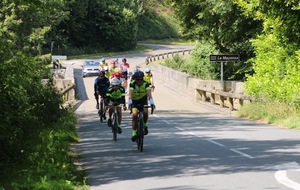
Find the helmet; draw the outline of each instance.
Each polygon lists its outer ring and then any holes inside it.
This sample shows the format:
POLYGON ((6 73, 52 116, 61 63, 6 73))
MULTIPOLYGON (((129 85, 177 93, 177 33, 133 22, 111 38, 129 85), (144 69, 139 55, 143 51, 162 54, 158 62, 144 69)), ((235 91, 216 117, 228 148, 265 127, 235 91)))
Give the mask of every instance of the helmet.
POLYGON ((135 79, 142 78, 144 77, 144 73, 141 71, 137 71, 134 73, 134 77, 135 79))
POLYGON ((104 71, 108 71, 109 70, 108 66, 104 66, 103 70, 104 68, 104 71))
POLYGON ((144 71, 147 73, 150 73, 151 71, 151 69, 150 68, 146 68, 144 71))
POLYGON ((121 73, 119 72, 115 72, 114 75, 116 77, 121 77, 121 73))
POLYGON ((126 62, 127 61, 125 57, 124 59, 123 57, 122 62, 126 62))
POLYGON ((113 86, 119 85, 120 84, 120 80, 116 78, 112 78, 111 83, 113 86))
POLYGON ((113 60, 109 63, 112 64, 116 64, 116 62, 117 61, 113 60))
POLYGON ((102 57, 101 62, 105 62, 106 60, 107 59, 103 58, 102 57))
POLYGON ((99 74, 99 76, 105 76, 105 72, 104 71, 100 71, 99 74))
POLYGON ((118 58, 114 58, 115 61, 118 61, 118 58))

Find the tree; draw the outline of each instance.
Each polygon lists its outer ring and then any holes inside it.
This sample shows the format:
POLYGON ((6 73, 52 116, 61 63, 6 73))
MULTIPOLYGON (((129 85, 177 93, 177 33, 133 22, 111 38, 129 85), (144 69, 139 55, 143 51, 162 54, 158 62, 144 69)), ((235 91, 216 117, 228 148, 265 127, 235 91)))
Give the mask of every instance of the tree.
POLYGON ((300 43, 299 39, 300 35, 299 23, 300 5, 294 1, 290 0, 276 1, 253 1, 236 0, 237 4, 244 10, 244 14, 257 20, 261 20, 264 24, 263 33, 254 40, 252 41, 255 48, 254 68, 255 74, 247 79, 246 83, 248 93, 252 95, 271 99, 287 103, 298 108, 300 107, 300 99, 299 95, 300 91, 300 87, 299 83, 300 77, 299 71, 300 51, 299 49, 300 43))
POLYGON ((261 22, 253 20, 252 18, 248 18, 243 15, 240 8, 231 1, 215 0, 209 0, 201 1, 195 0, 189 1, 173 0, 179 20, 181 19, 184 32, 186 35, 194 39, 203 40, 213 43, 218 51, 224 54, 240 54, 241 62, 235 65, 229 65, 228 63, 227 72, 223 74, 226 79, 237 79, 241 80, 245 78, 245 73, 252 73, 251 70, 252 65, 247 61, 254 56, 252 47, 249 40, 257 35, 261 29, 261 22))

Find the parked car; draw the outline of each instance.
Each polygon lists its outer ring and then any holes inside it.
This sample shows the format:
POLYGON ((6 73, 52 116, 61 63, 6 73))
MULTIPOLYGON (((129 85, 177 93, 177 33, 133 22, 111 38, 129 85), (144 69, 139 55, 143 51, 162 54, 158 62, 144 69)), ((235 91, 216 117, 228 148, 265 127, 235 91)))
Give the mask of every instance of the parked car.
POLYGON ((82 66, 82 76, 83 78, 87 76, 97 76, 99 73, 99 66, 100 60, 96 59, 87 59, 89 60, 85 60, 82 66))

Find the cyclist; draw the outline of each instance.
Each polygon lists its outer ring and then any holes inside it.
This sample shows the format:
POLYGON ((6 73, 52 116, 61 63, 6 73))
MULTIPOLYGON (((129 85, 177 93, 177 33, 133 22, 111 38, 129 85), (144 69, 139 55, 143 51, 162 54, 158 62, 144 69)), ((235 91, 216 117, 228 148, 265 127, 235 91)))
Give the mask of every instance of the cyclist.
POLYGON ((137 106, 139 105, 143 105, 144 107, 143 111, 144 125, 144 134, 147 135, 148 133, 148 128, 147 124, 148 118, 148 107, 147 109, 148 103, 148 98, 152 107, 154 110, 155 106, 152 96, 151 91, 151 90, 148 83, 144 80, 144 74, 142 71, 138 71, 134 73, 134 79, 130 84, 129 93, 128 108, 132 110, 132 136, 131 140, 134 142, 136 140, 137 134, 136 128, 137 128, 138 111, 137 106))
POLYGON ((153 76, 153 75, 150 68, 146 68, 144 71, 145 77, 144 75, 144 80, 149 83, 149 84, 151 88, 153 92, 155 87, 154 85, 153 76))
MULTIPOLYGON (((94 85, 94 94, 96 101, 96 109, 99 109, 99 95, 104 98, 104 104, 107 105, 106 96, 107 91, 110 85, 110 82, 108 78, 106 77, 105 76, 105 72, 100 70, 99 75, 95 80, 94 85)), ((104 114, 104 119, 106 119, 105 112, 104 114)))
POLYGON ((102 58, 100 63, 99 64, 99 71, 102 71, 105 66, 107 66, 106 59, 104 58, 102 58))
POLYGON ((128 83, 127 85, 129 70, 130 67, 129 62, 128 64, 126 58, 124 58, 123 57, 122 62, 119 67, 120 67, 120 70, 124 79, 124 84, 125 90, 127 89, 128 83))
POLYGON ((105 76, 108 78, 112 77, 111 76, 111 72, 109 71, 109 67, 108 66, 104 66, 104 68, 105 76))
MULTIPOLYGON (((110 127, 112 126, 112 122, 111 117, 112 116, 114 103, 121 104, 123 104, 123 109, 126 110, 125 97, 125 90, 121 85, 120 87, 120 83, 119 79, 115 78, 113 78, 111 82, 111 86, 110 86, 106 95, 109 109, 109 113, 108 126, 110 127)), ((121 123, 122 119, 122 114, 121 107, 117 106, 118 112, 118 133, 122 133, 121 123)))
MULTIPOLYGON (((138 73, 136 72, 140 71, 140 66, 136 66, 134 72, 134 73, 138 73)), ((134 81, 134 74, 132 74, 130 81, 130 82, 134 81)))
POLYGON ((119 72, 120 70, 120 69, 117 65, 116 67, 116 62, 117 61, 113 60, 110 62, 110 66, 109 69, 111 72, 112 73, 119 72))
POLYGON ((119 60, 118 62, 119 59, 118 58, 114 58, 116 66, 119 67, 119 60))
POLYGON ((120 85, 124 87, 123 85, 124 81, 122 74, 119 72, 114 72, 116 73, 112 73, 110 77, 112 81, 113 78, 115 78, 119 79, 120 83, 120 85))

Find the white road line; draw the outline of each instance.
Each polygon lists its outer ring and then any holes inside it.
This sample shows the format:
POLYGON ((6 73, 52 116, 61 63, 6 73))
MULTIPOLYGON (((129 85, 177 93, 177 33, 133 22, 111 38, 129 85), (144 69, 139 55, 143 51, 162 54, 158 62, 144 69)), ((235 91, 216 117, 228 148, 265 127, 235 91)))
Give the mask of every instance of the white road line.
POLYGON ((179 127, 174 127, 177 129, 181 131, 185 130, 184 129, 179 127))
POLYGON ((235 149, 229 149, 232 151, 236 153, 241 155, 250 159, 254 159, 256 157, 253 157, 247 154, 235 149))
POLYGON ((225 147, 226 146, 213 140, 207 139, 206 141, 210 142, 221 147, 225 147))
MULTIPOLYGON (((206 138, 200 135, 198 135, 192 132, 189 132, 189 134, 203 139, 214 144, 219 146, 222 147, 228 148, 229 150, 238 154, 242 156, 246 157, 250 159, 254 159, 255 157, 252 156, 247 154, 235 149, 231 149, 222 144, 210 139, 206 139, 206 138)), ((174 125, 173 123, 165 120, 162 120, 169 125, 174 125)), ((181 131, 184 131, 184 129, 180 127, 174 127, 177 129, 181 131)), ((159 117, 157 116, 156 116, 157 118, 159 117)))
POLYGON ((300 184, 297 183, 289 179, 287 176, 286 170, 280 170, 276 172, 275 175, 276 180, 283 185, 284 185, 294 190, 299 190, 300 188, 300 184))

